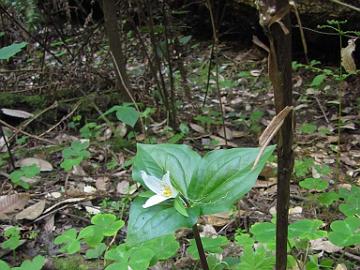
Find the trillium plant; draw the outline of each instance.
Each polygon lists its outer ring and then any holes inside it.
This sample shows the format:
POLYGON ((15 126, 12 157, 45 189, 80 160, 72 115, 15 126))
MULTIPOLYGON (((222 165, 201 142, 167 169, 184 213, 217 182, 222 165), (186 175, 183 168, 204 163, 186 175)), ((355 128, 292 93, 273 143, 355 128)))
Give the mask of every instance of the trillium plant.
POLYGON ((134 180, 142 184, 148 191, 142 193, 133 201, 130 209, 127 239, 129 245, 140 245, 147 241, 166 235, 174 234, 176 230, 185 227, 192 228, 202 264, 204 269, 208 268, 197 227, 197 221, 200 216, 213 214, 231 210, 234 204, 253 187, 266 161, 271 155, 275 147, 269 145, 264 151, 259 148, 239 148, 215 150, 208 153, 202 157, 186 145, 162 144, 152 145, 138 144, 133 166, 132 176, 134 180), (257 157, 261 154, 260 159, 257 157))

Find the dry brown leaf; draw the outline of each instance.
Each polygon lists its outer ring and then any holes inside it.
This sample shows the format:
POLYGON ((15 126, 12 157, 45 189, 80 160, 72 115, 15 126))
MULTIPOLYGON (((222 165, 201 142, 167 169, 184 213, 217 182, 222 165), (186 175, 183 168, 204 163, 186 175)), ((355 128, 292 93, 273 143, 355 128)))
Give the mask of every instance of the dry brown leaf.
POLYGON ((206 223, 217 227, 221 227, 229 223, 230 221, 230 217, 229 213, 225 212, 226 213, 220 213, 212 215, 208 215, 203 217, 206 223))
POLYGON ((124 180, 124 181, 119 182, 117 185, 116 189, 117 193, 125 195, 125 194, 129 194, 130 185, 128 181, 124 180))
POLYGON ((355 50, 356 46, 355 41, 356 41, 356 37, 355 39, 349 39, 348 42, 348 46, 344 48, 341 49, 341 64, 346 71, 346 72, 351 73, 355 73, 356 71, 356 65, 354 59, 352 55, 355 50))
POLYGON ((233 142, 227 141, 227 144, 225 140, 225 139, 222 138, 218 136, 212 135, 211 134, 210 138, 217 141, 217 144, 215 145, 221 146, 225 146, 225 145, 234 147, 238 147, 238 145, 233 142))
POLYGON ((195 131, 199 133, 204 134, 206 133, 205 129, 199 125, 198 125, 194 123, 190 123, 189 126, 195 131))
POLYGON ((232 130, 231 130, 227 127, 225 127, 225 132, 224 133, 224 128, 222 127, 221 127, 218 132, 218 135, 222 137, 223 138, 225 138, 225 133, 226 135, 227 140, 232 140, 234 138, 232 130))
POLYGON ((53 214, 45 218, 45 222, 44 227, 45 232, 49 233, 54 231, 55 227, 55 215, 53 214))
POLYGON ((312 250, 323 251, 330 253, 338 252, 339 251, 343 249, 333 244, 329 241, 321 238, 318 239, 312 240, 310 242, 310 247, 312 250))
POLYGON ((4 108, 1 109, 1 110, 3 114, 14 117, 21 118, 25 119, 33 117, 33 114, 27 112, 22 110, 16 110, 4 108))
POLYGON ((39 158, 30 157, 32 158, 25 158, 18 161, 16 165, 20 167, 35 165, 40 168, 40 171, 51 171, 53 170, 53 166, 47 161, 39 158))
POLYGON ((347 268, 345 264, 338 264, 334 270, 347 270, 347 268))
POLYGON ((268 126, 261 135, 259 139, 259 144, 261 148, 257 156, 253 165, 253 169, 255 168, 261 157, 267 146, 270 142, 277 132, 281 127, 287 115, 292 111, 293 107, 291 106, 287 106, 273 118, 268 126))
POLYGON ((103 177, 98 177, 96 180, 96 181, 95 185, 98 190, 103 191, 107 191, 109 187, 109 183, 110 181, 109 177, 105 177, 107 176, 103 177))
POLYGON ((15 218, 18 220, 25 219, 29 220, 33 220, 37 218, 41 215, 44 210, 45 206, 45 200, 42 200, 28 207, 16 215, 15 218))
POLYGON ((18 193, 16 194, 1 196, 0 197, 0 212, 1 214, 5 214, 10 213, 16 210, 22 210, 30 198, 30 195, 27 193, 18 193))

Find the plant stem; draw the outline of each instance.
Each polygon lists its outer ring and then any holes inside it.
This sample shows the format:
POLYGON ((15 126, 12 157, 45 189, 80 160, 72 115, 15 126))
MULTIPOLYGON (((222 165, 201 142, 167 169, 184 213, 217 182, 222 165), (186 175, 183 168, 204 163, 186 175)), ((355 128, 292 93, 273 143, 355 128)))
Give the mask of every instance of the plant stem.
POLYGON ((202 267, 205 270, 209 270, 209 267, 207 262, 206 257, 203 246, 201 240, 199 232, 197 225, 198 224, 194 224, 192 228, 194 236, 198 251, 202 267))

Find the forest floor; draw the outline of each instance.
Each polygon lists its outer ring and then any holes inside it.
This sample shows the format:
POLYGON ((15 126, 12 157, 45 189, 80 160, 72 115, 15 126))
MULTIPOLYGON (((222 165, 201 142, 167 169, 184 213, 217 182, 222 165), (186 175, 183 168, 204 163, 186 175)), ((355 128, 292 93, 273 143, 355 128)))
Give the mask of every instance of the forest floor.
MULTIPOLYGON (((97 262, 86 260, 80 255, 65 256, 53 240, 66 229, 88 227, 92 214, 100 212, 114 213, 120 219, 127 220, 130 203, 142 189, 131 179, 131 163, 136 151, 136 143, 184 143, 202 153, 215 149, 258 145, 258 137, 275 115, 273 91, 267 76, 267 63, 266 54, 256 47, 237 52, 230 44, 221 44, 219 56, 219 80, 224 117, 221 113, 213 68, 209 84, 209 92, 205 101, 210 49, 209 44, 192 42, 193 48, 189 49, 184 60, 191 90, 191 100, 186 99, 181 88, 180 78, 176 80, 178 107, 179 131, 169 128, 165 113, 154 92, 153 82, 148 76, 146 65, 133 53, 135 45, 129 47, 129 60, 128 69, 134 88, 135 99, 139 101, 146 133, 142 132, 139 124, 132 128, 118 121, 114 115, 107 115, 105 120, 99 116, 113 106, 122 104, 115 83, 115 75, 109 63, 110 59, 102 38, 81 40, 79 36, 73 38, 70 55, 65 45, 52 45, 61 64, 50 54, 44 54, 32 43, 27 50, 28 56, 17 56, 11 65, 0 70, 4 87, 0 100, 1 107, 33 113, 28 119, 15 118, 5 114, 1 118, 16 168, 37 163, 42 171, 36 176, 21 179, 31 186, 27 189, 9 180, 14 169, 3 139, 0 157, 0 215, 1 219, 0 236, 9 225, 17 225, 21 231, 21 244, 16 250, 16 255, 10 250, 0 249, 0 258, 15 266, 23 260, 40 254, 47 257, 47 269, 102 269, 97 262), (82 139, 90 139, 89 156, 67 173, 59 166, 63 160, 63 150, 73 142, 82 139)), ((337 208, 339 201, 325 206, 319 205, 317 196, 325 191, 314 188, 309 190, 299 185, 302 180, 309 178, 320 178, 328 183, 326 193, 343 188, 348 189, 353 185, 360 186, 360 98, 359 77, 351 76, 344 81, 336 81, 330 76, 320 76, 326 68, 336 73, 338 68, 316 65, 319 70, 294 64, 293 85, 296 121, 295 145, 296 161, 291 185, 290 222, 305 218, 317 218, 324 222, 323 228, 328 228, 331 222, 344 216, 337 208)), ((273 157, 262 172, 254 188, 237 205, 232 212, 202 217, 199 221, 203 235, 224 235, 231 239, 239 228, 247 232, 253 223, 271 220, 276 204, 276 158, 273 157)), ((360 251, 358 246, 332 251, 316 243, 308 249, 320 256, 333 258, 337 262, 345 262, 353 270, 360 264, 360 251)), ((183 251, 192 232, 182 230, 177 235, 182 245, 181 252, 174 258, 156 265, 152 269, 196 269, 199 263, 183 251)), ((115 241, 121 242, 126 236, 126 225, 118 235, 115 241)), ((234 245, 224 248, 223 255, 234 252, 234 245)))

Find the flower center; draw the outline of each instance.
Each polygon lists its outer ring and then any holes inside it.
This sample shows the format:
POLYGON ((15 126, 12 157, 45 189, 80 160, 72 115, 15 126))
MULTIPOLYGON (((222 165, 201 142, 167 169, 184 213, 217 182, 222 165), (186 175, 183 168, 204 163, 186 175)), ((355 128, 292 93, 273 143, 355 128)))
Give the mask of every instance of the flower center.
POLYGON ((166 197, 170 197, 172 196, 172 192, 170 187, 167 185, 165 185, 162 192, 162 195, 166 197))

